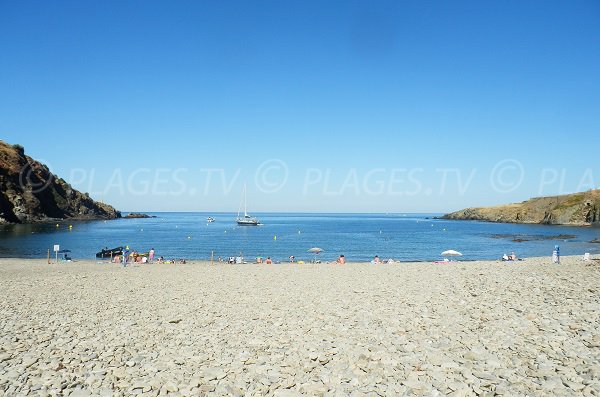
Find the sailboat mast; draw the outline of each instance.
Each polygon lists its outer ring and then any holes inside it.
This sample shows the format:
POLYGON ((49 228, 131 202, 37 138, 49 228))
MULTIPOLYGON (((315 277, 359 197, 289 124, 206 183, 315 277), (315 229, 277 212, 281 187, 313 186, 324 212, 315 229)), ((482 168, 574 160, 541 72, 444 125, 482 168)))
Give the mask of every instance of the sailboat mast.
POLYGON ((238 206, 237 219, 241 218, 240 217, 240 215, 242 207, 243 197, 242 198, 240 201, 239 208, 238 206))
POLYGON ((246 218, 248 216, 247 212, 247 208, 246 203, 247 205, 246 198, 246 183, 244 186, 244 214, 246 218))
POLYGON ((248 185, 244 184, 243 193, 243 197, 242 197, 244 209, 244 217, 240 217, 240 213, 242 204, 240 201, 240 206, 238 212, 238 216, 236 219, 238 225, 243 226, 258 226, 259 224, 258 219, 251 217, 247 212, 247 186, 248 185))

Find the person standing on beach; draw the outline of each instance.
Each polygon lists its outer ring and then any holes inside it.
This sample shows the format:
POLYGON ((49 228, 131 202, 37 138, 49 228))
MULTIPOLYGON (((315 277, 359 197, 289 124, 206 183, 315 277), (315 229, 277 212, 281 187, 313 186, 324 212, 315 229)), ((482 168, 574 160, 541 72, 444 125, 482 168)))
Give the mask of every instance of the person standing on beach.
POLYGON ((122 263, 124 268, 125 266, 126 268, 129 255, 129 249, 127 248, 123 253, 123 259, 122 263))
POLYGON ((154 259, 155 253, 155 252, 154 248, 151 248, 149 252, 149 263, 152 263, 154 259))

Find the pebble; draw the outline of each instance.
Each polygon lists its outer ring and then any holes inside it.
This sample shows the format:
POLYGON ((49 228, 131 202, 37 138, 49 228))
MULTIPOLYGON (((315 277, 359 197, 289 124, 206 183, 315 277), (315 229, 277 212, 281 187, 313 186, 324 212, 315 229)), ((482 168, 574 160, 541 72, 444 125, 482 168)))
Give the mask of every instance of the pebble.
POLYGON ((179 389, 177 385, 172 382, 168 382, 164 385, 164 389, 169 392, 174 393, 172 392, 177 392, 179 389))
POLYGON ((70 397, 87 397, 91 396, 91 392, 84 390, 79 389, 81 390, 76 390, 70 393, 69 396, 70 397))

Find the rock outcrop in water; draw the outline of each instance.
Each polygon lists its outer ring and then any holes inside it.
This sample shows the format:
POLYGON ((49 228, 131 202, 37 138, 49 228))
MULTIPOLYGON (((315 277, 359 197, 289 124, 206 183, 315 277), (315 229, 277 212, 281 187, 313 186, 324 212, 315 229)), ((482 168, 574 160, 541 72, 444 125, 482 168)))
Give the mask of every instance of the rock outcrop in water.
POLYGON ((151 215, 153 216, 143 213, 130 213, 123 217, 125 219, 141 219, 152 218, 156 218, 158 217, 151 215))
POLYGON ((493 222, 539 224, 565 225, 578 226, 600 225, 600 190, 596 189, 586 192, 556 196, 535 198, 519 203, 490 207, 469 208, 444 215, 442 219, 469 220, 475 220, 493 222))
POLYGON ((66 182, 49 171, 48 167, 26 155, 22 146, 18 145, 10 145, 0 140, 0 224, 7 223, 27 223, 42 222, 60 219, 112 219, 121 217, 121 213, 111 206, 106 204, 97 202, 90 198, 88 194, 82 193, 73 188, 66 182))

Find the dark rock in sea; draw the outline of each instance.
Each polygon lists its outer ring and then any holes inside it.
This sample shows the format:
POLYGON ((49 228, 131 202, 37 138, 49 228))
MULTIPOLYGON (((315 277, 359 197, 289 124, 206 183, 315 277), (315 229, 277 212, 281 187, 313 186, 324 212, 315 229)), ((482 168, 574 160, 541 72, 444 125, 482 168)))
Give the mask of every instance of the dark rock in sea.
POLYGON ((500 234, 496 234, 491 236, 492 238, 501 239, 509 239, 515 242, 539 241, 550 240, 568 240, 576 238, 578 236, 568 234, 552 235, 522 235, 500 234))
POLYGON ((566 234, 559 234, 561 235, 550 236, 546 236, 545 240, 566 240, 573 239, 577 237, 576 235, 566 234))
POLYGON ((86 193, 82 193, 71 187, 67 182, 50 172, 48 167, 26 155, 22 146, 18 145, 10 145, 0 140, 0 224, 7 223, 37 223, 65 219, 79 220, 108 219, 121 218, 121 213, 109 205, 95 201, 86 193))
POLYGON ((497 239, 505 239, 509 238, 512 239, 516 236, 509 234, 494 234, 490 237, 497 239))
POLYGON ((157 216, 152 216, 147 214, 141 213, 130 213, 122 218, 127 219, 136 219, 153 218, 157 218, 157 216))

